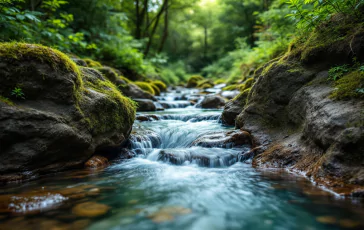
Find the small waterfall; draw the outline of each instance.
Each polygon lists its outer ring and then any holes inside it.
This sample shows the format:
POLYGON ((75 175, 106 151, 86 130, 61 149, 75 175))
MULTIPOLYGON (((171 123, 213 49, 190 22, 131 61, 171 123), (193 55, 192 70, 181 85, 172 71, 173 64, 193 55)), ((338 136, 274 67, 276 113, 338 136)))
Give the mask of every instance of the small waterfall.
MULTIPOLYGON (((135 131, 130 137, 128 147, 134 154, 152 161, 160 161, 176 165, 183 165, 194 164, 203 167, 227 167, 232 165, 241 160, 242 153, 249 151, 249 147, 238 147, 231 143, 225 141, 226 136, 222 135, 213 138, 221 138, 221 142, 212 141, 211 143, 193 144, 201 135, 211 134, 225 129, 230 130, 229 128, 222 126, 220 121, 221 111, 210 111, 193 108, 189 100, 192 98, 196 101, 202 100, 203 96, 195 93, 194 91, 189 91, 189 95, 183 88, 169 93, 165 93, 158 97, 160 105, 166 109, 165 111, 152 114, 146 113, 139 113, 137 119, 135 131)), ((219 89, 212 89, 216 93, 219 89)))
POLYGON ((162 101, 161 104, 165 109, 176 108, 185 108, 192 105, 190 101, 162 101))

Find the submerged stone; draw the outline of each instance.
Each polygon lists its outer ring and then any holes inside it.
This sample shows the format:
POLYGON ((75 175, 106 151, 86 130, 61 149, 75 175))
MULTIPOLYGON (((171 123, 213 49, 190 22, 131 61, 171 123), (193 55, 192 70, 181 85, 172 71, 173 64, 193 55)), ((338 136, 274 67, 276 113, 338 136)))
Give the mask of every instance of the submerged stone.
POLYGON ((86 162, 85 165, 86 168, 103 168, 108 166, 109 164, 109 162, 107 158, 102 156, 96 155, 95 155, 86 162))
POLYGON ((82 217, 96 217, 104 215, 110 210, 110 207, 104 204, 102 204, 94 202, 87 202, 79 204, 78 204, 72 208, 72 213, 82 217))

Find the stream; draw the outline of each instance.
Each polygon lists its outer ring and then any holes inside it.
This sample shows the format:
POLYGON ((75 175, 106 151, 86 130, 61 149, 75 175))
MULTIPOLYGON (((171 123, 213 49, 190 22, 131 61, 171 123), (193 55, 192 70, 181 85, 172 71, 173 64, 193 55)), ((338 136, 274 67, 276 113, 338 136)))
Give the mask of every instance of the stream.
POLYGON ((8 185, 0 191, 0 229, 85 229, 96 230, 107 229, 111 230, 128 229, 132 230, 175 229, 212 230, 229 229, 364 229, 364 206, 362 200, 341 197, 317 187, 310 181, 299 175, 276 169, 256 169, 251 166, 250 161, 240 162, 239 155, 248 149, 247 147, 233 148, 219 148, 191 147, 191 143, 203 134, 225 130, 233 130, 233 127, 225 127, 219 121, 222 110, 203 110, 190 105, 189 100, 199 100, 199 96, 195 90, 177 89, 158 97, 162 105, 170 108, 163 111, 138 113, 138 115, 149 117, 151 121, 136 121, 128 147, 137 157, 127 160, 116 160, 104 170, 77 170, 44 176, 39 179, 25 183, 8 185), (6 197, 12 200, 11 207, 13 211, 7 213, 4 201, 6 197), (81 206, 75 207, 85 203, 89 205, 81 206), (99 203, 103 206, 92 206, 99 203))

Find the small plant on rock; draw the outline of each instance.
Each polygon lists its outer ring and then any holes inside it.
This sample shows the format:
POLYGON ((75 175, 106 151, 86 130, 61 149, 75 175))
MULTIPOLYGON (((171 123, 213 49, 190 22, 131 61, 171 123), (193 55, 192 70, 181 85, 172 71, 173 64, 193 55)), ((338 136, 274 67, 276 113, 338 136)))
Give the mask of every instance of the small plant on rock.
POLYGON ((332 80, 336 81, 337 80, 344 76, 346 73, 350 72, 350 67, 346 64, 344 65, 338 66, 330 68, 329 73, 328 71, 329 77, 329 79, 332 80))
POLYGON ((18 99, 25 99, 25 95, 20 87, 16 87, 12 90, 11 95, 18 99))

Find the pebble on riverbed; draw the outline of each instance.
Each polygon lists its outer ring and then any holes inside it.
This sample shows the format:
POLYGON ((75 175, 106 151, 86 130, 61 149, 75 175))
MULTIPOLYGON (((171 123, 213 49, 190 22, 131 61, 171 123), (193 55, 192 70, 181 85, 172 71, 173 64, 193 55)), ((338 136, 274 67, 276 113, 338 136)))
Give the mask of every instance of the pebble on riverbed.
POLYGON ((94 202, 86 202, 84 203, 78 204, 73 207, 72 209, 72 213, 73 213, 76 215, 83 217, 96 217, 104 215, 110 210, 110 207, 104 204, 102 204, 94 202))
POLYGON ((169 207, 164 207, 148 216, 152 221, 156 223, 160 223, 170 221, 174 219, 176 217, 174 216, 182 215, 186 215, 191 213, 193 211, 190 209, 178 206, 171 206, 169 207))

